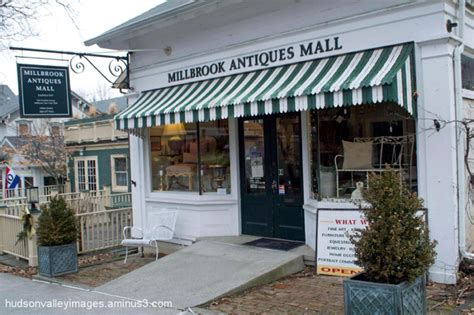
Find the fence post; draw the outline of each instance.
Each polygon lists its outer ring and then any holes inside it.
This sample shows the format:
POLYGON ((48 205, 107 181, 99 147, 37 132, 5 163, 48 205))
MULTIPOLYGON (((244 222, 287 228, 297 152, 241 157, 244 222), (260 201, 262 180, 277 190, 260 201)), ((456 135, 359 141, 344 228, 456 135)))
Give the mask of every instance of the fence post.
POLYGON ((104 186, 104 198, 103 196, 104 204, 104 209, 110 209, 112 208, 111 191, 111 186, 104 186))
MULTIPOLYGON (((37 236, 36 234, 29 238, 28 239, 28 265, 32 267, 34 267, 38 266, 37 245, 37 236)), ((40 216, 41 212, 33 212, 35 213, 31 213, 35 226, 35 228, 37 228, 39 216, 40 216)))
POLYGON ((63 185, 64 189, 63 193, 67 194, 70 193, 71 193, 72 189, 71 190, 71 186, 73 183, 69 180, 67 180, 64 185, 64 187, 63 185))
MULTIPOLYGON (((3 250, 4 246, 3 244, 4 240, 3 238, 4 238, 3 234, 0 230, 0 255, 2 255, 4 254, 3 250)), ((6 214, 7 206, 5 205, 0 205, 0 216, 6 214)), ((4 228, 3 226, 2 228, 4 228)))

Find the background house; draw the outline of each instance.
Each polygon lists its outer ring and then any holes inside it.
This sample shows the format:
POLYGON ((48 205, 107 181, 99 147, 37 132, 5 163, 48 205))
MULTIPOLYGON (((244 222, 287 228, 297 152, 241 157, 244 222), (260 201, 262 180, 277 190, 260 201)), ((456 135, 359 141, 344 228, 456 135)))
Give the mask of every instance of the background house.
POLYGON ((109 112, 109 114, 99 114, 95 117, 71 120, 65 123, 65 133, 64 134, 66 146, 71 153, 71 157, 68 164, 68 178, 71 191, 92 191, 101 190, 109 187, 112 193, 117 193, 130 192, 129 154, 128 137, 128 133, 121 131, 115 130, 114 126, 113 113, 121 110, 127 106, 126 97, 120 97, 94 103, 98 112, 109 112))
MULTIPOLYGON (((22 196, 25 188, 32 186, 44 187, 54 185, 54 179, 49 175, 45 173, 40 165, 32 165, 26 162, 23 157, 18 154, 14 154, 13 151, 18 150, 32 137, 37 136, 45 136, 54 135, 62 137, 64 133, 63 128, 63 123, 71 118, 33 119, 22 119, 20 115, 18 96, 14 94, 8 86, 0 84, 0 161, 4 161, 13 168, 16 173, 20 176, 20 183, 17 189, 8 193, 12 196, 22 196)), ((76 93, 71 90, 71 97, 73 112, 73 117, 80 118, 88 117, 88 113, 91 105, 84 99, 76 93)), ((0 189, 3 189, 5 165, 0 165, 0 189)), ((2 196, 6 195, 2 192, 2 196)))

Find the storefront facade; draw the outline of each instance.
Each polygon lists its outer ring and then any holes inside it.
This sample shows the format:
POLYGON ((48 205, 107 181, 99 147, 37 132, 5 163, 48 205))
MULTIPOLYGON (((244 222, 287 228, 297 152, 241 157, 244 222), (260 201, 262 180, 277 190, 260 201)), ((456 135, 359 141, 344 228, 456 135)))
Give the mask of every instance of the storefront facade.
MULTIPOLYGON (((316 209, 355 208, 358 199, 357 186, 365 185, 368 173, 384 171, 387 164, 402 174, 402 180, 425 200, 431 236, 439 242, 437 261, 429 273, 434 281, 454 283, 459 259, 456 129, 448 124, 437 132, 432 120, 456 120, 455 104, 453 54, 459 42, 456 29, 447 32, 446 19, 457 20, 457 4, 449 2, 385 1, 375 4, 371 1, 330 1, 324 2, 279 0, 275 1, 176 1, 159 6, 146 16, 118 27, 88 42, 102 47, 134 51, 131 62, 131 84, 136 92, 127 109, 116 116, 116 128, 130 131, 131 178, 137 185, 132 187, 134 224, 145 227, 148 213, 168 207, 181 208, 176 230, 180 237, 193 239, 198 237, 247 234, 303 241, 315 249, 316 209)), ((468 13, 465 34, 465 51, 474 46, 472 14, 468 13)))

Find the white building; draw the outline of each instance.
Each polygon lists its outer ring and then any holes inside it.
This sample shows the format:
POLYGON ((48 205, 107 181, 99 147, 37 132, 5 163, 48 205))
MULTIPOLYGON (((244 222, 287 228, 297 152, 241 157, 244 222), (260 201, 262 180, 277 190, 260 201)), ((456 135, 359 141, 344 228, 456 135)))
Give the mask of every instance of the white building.
MULTIPOLYGON (((18 188, 13 191, 8 192, 8 196, 20 196, 25 194, 23 188, 31 186, 36 186, 41 187, 54 185, 54 181, 43 170, 40 166, 24 164, 24 158, 17 154, 7 154, 8 150, 19 149, 30 136, 40 135, 45 136, 52 134, 63 136, 63 123, 70 118, 32 119, 25 119, 20 116, 20 109, 18 101, 18 96, 14 94, 8 86, 4 85, 0 85, 0 161, 6 160, 20 178, 20 182, 18 188)), ((88 112, 90 104, 81 97, 76 92, 71 92, 71 98, 73 113, 73 117, 78 119, 88 117, 88 112)), ((0 165, 0 196, 5 196, 3 189, 5 165, 0 165)))
POLYGON ((87 42, 106 48, 133 51, 131 62, 131 84, 136 93, 130 107, 116 117, 117 129, 130 129, 131 177, 133 181, 134 224, 145 227, 147 212, 169 206, 179 206, 181 210, 176 232, 192 237, 249 234, 304 241, 315 249, 316 210, 354 208, 351 197, 358 181, 365 185, 367 173, 383 171, 383 164, 390 164, 400 171, 406 184, 425 200, 431 237, 438 241, 436 262, 430 270, 431 280, 454 284, 461 255, 469 256, 471 222, 464 217, 471 213, 468 181, 463 161, 464 144, 455 123, 443 122, 463 119, 463 107, 472 106, 472 79, 474 48, 474 19, 472 1, 462 10, 465 1, 336 0, 328 1, 296 0, 212 0, 206 1, 178 0, 165 3, 87 42), (463 62, 463 83, 460 58, 463 62))

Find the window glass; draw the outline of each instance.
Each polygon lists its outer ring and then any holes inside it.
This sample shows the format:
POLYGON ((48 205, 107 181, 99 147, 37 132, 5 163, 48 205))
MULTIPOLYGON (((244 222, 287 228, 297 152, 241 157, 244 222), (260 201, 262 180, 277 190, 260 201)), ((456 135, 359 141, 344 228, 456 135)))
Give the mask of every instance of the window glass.
POLYGON ((80 160, 76 160, 77 180, 77 186, 78 191, 87 191, 85 190, 93 191, 97 191, 97 174, 96 163, 95 159, 82 159, 80 160))
POLYGON ((127 173, 127 159, 124 157, 115 157, 114 160, 115 183, 115 186, 128 186, 127 173))
POLYGON ((151 128, 150 137, 150 141, 152 172, 152 190, 157 191, 198 191, 197 167, 197 132, 195 123, 191 124, 177 123, 151 128))
POLYGON ((54 136, 60 136, 61 134, 61 130, 59 126, 51 126, 51 135, 54 136))
POLYGON ((84 160, 80 160, 78 161, 77 162, 77 173, 78 179, 77 177, 78 189, 79 191, 83 191, 86 190, 86 186, 85 169, 85 162, 84 160))
POLYGON ((95 160, 87 160, 88 176, 88 187, 90 191, 94 191, 97 190, 96 168, 96 164, 95 160))
POLYGON ((403 181, 415 192, 417 188, 416 168, 415 129, 414 119, 399 106, 392 104, 380 104, 376 106, 363 105, 344 108, 334 108, 322 110, 314 110, 310 112, 311 128, 310 146, 311 158, 311 173, 312 197, 318 199, 361 199, 361 188, 367 188, 367 179, 369 174, 383 172, 388 166, 401 174, 403 181))
POLYGON ((33 187, 34 185, 34 178, 29 176, 25 176, 24 179, 25 184, 25 188, 33 187))
POLYGON ((462 55, 461 60, 462 88, 472 90, 474 90, 474 58, 472 58, 466 55, 462 55))
POLYGON ((265 167, 265 162, 264 131, 264 119, 254 119, 252 120, 245 120, 243 124, 243 138, 245 157, 245 193, 249 195, 252 194, 266 194, 265 167))
POLYGON ((29 134, 29 125, 27 124, 19 124, 19 135, 21 136, 25 136, 29 134))
POLYGON ((186 124, 182 123, 155 127, 150 129, 150 142, 152 179, 152 191, 175 191, 209 193, 215 192, 224 194, 230 192, 229 143, 228 123, 226 119, 211 122, 186 124), (200 141, 198 145, 198 132, 200 141))
POLYGON ((201 179, 201 188, 203 192, 218 192, 224 194, 230 191, 230 179, 229 140, 228 120, 219 120, 199 124, 200 139, 201 179))

